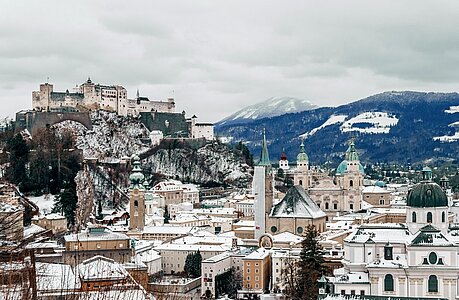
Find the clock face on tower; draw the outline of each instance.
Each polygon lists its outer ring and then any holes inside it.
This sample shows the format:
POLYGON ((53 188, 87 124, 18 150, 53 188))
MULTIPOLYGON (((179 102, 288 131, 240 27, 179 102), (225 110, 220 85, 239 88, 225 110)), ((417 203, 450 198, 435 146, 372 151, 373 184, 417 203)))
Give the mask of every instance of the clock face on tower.
POLYGON ((259 240, 259 247, 262 247, 266 249, 269 249, 273 247, 273 243, 272 238, 270 235, 264 234, 266 235, 262 235, 259 240))

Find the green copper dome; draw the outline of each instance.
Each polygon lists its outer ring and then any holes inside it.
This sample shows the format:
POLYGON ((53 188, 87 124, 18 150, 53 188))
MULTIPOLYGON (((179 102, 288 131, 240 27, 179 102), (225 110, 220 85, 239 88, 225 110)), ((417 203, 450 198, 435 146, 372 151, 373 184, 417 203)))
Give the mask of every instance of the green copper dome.
POLYGON ((351 141, 345 155, 345 159, 348 161, 359 161, 359 157, 357 152, 355 148, 355 145, 353 141, 351 141))
POLYGON ((304 145, 303 140, 300 146, 300 152, 297 156, 297 162, 306 162, 310 159, 308 159, 308 155, 305 152, 304 145))
MULTIPOLYGON (((336 175, 344 175, 345 172, 347 172, 349 162, 358 162, 359 158, 358 154, 355 148, 355 145, 353 141, 351 141, 347 150, 346 151, 345 155, 345 159, 339 164, 336 170, 336 175)), ((359 162, 358 169, 360 173, 364 174, 364 170, 363 166, 359 162)))
POLYGON ((433 182, 426 181, 417 185, 409 191, 407 198, 407 206, 416 207, 444 207, 448 206, 448 201, 447 197, 445 193, 439 185, 433 182))
MULTIPOLYGON (((346 173, 348 168, 348 164, 347 160, 343 160, 338 166, 336 170, 336 175, 344 175, 345 171, 346 173)), ((364 168, 359 162, 359 166, 358 168, 360 173, 363 174, 364 174, 364 168)))

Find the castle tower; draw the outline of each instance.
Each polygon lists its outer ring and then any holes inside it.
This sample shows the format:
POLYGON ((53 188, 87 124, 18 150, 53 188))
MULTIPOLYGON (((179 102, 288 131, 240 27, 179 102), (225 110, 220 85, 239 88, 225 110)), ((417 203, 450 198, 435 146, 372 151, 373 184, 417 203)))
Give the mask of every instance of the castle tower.
POLYGON ((145 201, 144 197, 145 193, 145 186, 143 185, 145 177, 142 172, 140 165, 140 159, 137 155, 133 155, 131 159, 133 165, 133 169, 131 174, 129 178, 131 183, 130 188, 130 219, 129 230, 135 230, 142 231, 145 225, 145 201))
POLYGON ((257 239, 266 232, 266 219, 272 209, 273 203, 273 174, 268 152, 265 131, 263 137, 263 144, 259 164, 254 168, 253 187, 253 193, 255 196, 255 238, 257 239))
POLYGON ((50 107, 50 103, 51 95, 53 92, 53 85, 48 83, 40 84, 40 90, 38 91, 33 91, 32 94, 32 108, 39 111, 49 111, 50 107))
POLYGON ((306 191, 309 187, 309 160, 308 156, 305 151, 304 144, 302 140, 300 147, 300 151, 298 155, 297 156, 297 168, 294 174, 294 185, 299 185, 303 187, 306 191))

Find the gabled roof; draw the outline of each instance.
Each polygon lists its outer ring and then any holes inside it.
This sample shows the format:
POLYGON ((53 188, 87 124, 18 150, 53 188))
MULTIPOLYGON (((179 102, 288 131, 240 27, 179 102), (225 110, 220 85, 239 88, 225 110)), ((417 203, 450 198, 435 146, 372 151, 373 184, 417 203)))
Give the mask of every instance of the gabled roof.
POLYGON ((83 281, 89 281, 112 280, 121 280, 127 278, 128 274, 124 267, 118 263, 111 259, 101 256, 96 256, 82 262, 77 267, 80 278, 83 281))
POLYGON ((308 218, 317 218, 325 216, 325 214, 310 197, 306 192, 302 186, 297 185, 289 189, 287 193, 283 199, 277 204, 273 208, 271 212, 270 217, 285 217, 308 218))
POLYGON ((441 232, 440 230, 429 224, 421 228, 412 240, 409 246, 453 246, 453 243, 448 240, 441 232))

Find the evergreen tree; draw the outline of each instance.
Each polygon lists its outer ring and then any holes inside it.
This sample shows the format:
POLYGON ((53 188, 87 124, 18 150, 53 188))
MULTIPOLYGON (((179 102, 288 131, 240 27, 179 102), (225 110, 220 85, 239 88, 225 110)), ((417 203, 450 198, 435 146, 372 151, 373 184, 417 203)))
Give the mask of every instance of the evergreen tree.
POLYGON ((184 270, 187 274, 187 276, 192 277, 197 277, 201 276, 201 267, 202 257, 199 251, 199 249, 197 253, 191 253, 187 255, 185 263, 184 270))
POLYGON ((75 212, 78 199, 76 192, 76 185, 74 181, 68 183, 64 189, 55 197, 55 203, 53 208, 53 212, 62 214, 66 217, 67 221, 68 227, 72 227, 75 223, 75 212))
POLYGON ((168 224, 170 219, 170 215, 168 210, 168 206, 166 204, 165 208, 164 217, 164 223, 167 224, 168 224))
POLYGON ((10 164, 6 171, 6 176, 9 181, 16 184, 27 182, 27 175, 26 166, 28 162, 29 147, 25 141, 20 134, 17 134, 7 142, 6 150, 10 152, 10 156, 9 160, 10 164))
POLYGON ((323 257, 324 253, 318 242, 318 233, 314 225, 308 227, 306 234, 305 239, 302 243, 303 248, 300 254, 300 259, 297 263, 292 273, 292 277, 290 281, 294 283, 290 288, 287 295, 290 299, 301 300, 317 300, 319 290, 317 281, 322 276, 325 270, 323 257))

